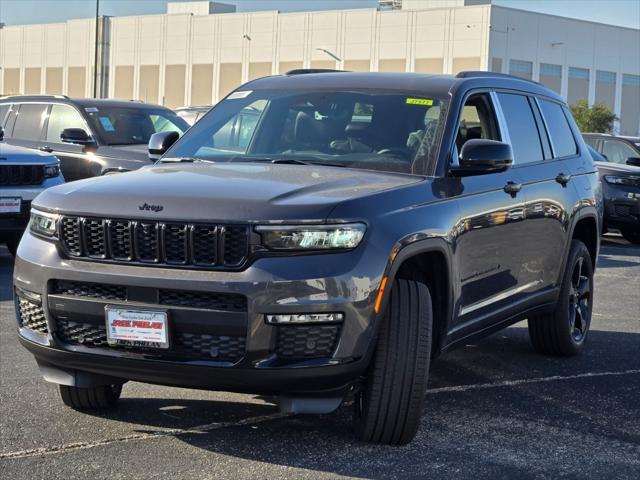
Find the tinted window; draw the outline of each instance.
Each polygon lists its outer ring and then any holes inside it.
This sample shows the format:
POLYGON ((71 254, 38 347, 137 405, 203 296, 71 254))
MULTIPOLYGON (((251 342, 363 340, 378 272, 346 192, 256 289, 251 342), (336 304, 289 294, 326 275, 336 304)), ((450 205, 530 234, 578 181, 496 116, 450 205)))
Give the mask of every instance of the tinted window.
POLYGON ((623 142, 615 140, 605 140, 604 143, 602 152, 606 157, 609 162, 621 164, 626 164, 627 158, 639 156, 630 146, 623 142))
POLYGON ((16 118, 12 136, 14 137, 12 138, 36 141, 40 139, 43 125, 48 107, 48 105, 40 104, 21 104, 16 118))
POLYGON ((106 145, 119 145, 146 144, 154 133, 170 130, 182 133, 188 129, 189 125, 181 118, 173 112, 167 109, 159 109, 113 106, 85 107, 91 128, 102 140, 106 145))
POLYGON ((556 103, 540 99, 539 103, 548 131, 553 147, 555 157, 564 157, 576 154, 577 148, 571 129, 564 114, 562 107, 556 103))
POLYGON ((49 142, 61 142, 60 136, 63 130, 69 128, 80 128, 86 131, 87 128, 85 123, 80 115, 74 108, 63 105, 53 105, 49 117, 46 135, 45 139, 49 142))
POLYGON ((522 164, 539 161, 543 159, 543 155, 537 127, 532 110, 527 97, 522 95, 508 94, 500 93, 498 95, 503 112, 506 121, 514 156, 514 165, 522 164))
POLYGON ((9 110, 9 104, 2 104, 4 105, 0 105, 0 126, 4 126, 4 120, 6 115, 9 110))

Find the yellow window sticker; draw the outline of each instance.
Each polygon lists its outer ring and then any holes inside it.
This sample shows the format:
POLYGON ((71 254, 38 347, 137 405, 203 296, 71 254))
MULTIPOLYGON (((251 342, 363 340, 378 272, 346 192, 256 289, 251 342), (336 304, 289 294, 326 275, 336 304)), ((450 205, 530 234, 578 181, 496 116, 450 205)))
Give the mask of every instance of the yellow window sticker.
POLYGON ((417 98, 407 98, 406 100, 406 104, 416 105, 431 106, 433 105, 433 100, 431 99, 417 98))

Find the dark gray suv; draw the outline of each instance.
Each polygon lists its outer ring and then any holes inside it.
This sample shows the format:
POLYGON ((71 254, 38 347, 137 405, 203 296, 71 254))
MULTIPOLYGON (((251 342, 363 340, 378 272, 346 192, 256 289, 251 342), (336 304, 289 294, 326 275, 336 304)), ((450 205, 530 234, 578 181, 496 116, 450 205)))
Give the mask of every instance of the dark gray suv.
POLYGON ((164 132, 151 138, 150 151, 165 155, 155 166, 116 176, 89 179, 45 191, 33 204, 30 229, 19 246, 14 275, 19 340, 35 357, 46 380, 59 384, 63 403, 78 409, 107 408, 116 402, 126 381, 276 395, 283 410, 298 413, 327 413, 337 408, 346 396, 354 397, 355 432, 365 441, 395 444, 409 443, 417 431, 432 357, 527 318, 533 347, 544 354, 574 355, 585 345, 589 329, 602 209, 601 189, 594 164, 562 98, 536 83, 496 74, 468 72, 455 76, 300 71, 252 81, 230 94, 182 137, 164 132))

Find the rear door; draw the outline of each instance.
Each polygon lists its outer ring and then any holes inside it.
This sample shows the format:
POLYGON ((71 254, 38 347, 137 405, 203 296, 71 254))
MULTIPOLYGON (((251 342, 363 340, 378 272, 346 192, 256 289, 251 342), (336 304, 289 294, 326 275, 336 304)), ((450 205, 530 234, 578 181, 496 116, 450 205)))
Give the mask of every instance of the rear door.
POLYGON ((521 233, 520 244, 522 248, 522 267, 520 271, 521 294, 524 302, 531 301, 536 304, 554 300, 562 268, 564 254, 568 239, 569 220, 576 200, 575 190, 567 160, 576 157, 578 153, 577 145, 560 104, 552 101, 514 93, 499 93, 498 95, 507 123, 515 157, 515 169, 523 180, 523 191, 526 203, 525 210, 525 225, 521 233))

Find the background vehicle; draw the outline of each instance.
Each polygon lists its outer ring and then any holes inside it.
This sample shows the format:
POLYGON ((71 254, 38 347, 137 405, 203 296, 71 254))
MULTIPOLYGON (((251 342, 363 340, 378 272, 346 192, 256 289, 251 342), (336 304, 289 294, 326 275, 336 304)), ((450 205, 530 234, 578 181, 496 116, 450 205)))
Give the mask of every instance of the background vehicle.
POLYGON ((14 272, 19 314, 19 340, 37 359, 45 379, 59 384, 64 403, 80 410, 114 405, 126 380, 211 389, 277 395, 284 412, 326 413, 338 407, 346 395, 355 395, 354 430, 365 441, 394 444, 410 442, 419 424, 432 357, 526 318, 533 347, 543 354, 574 355, 584 347, 589 331, 601 218, 601 188, 594 164, 562 98, 539 84, 497 74, 466 72, 455 77, 414 74, 350 73, 298 73, 254 80, 227 97, 170 148, 175 132, 156 133, 150 141, 156 154, 169 149, 158 165, 110 178, 96 178, 46 191, 32 208, 32 231, 22 239, 14 272))
POLYGON ((62 96, 20 96, 0 98, 0 126, 4 126, 6 143, 31 148, 54 154, 60 159, 62 171, 67 181, 102 175, 106 172, 133 170, 150 164, 147 151, 147 144, 152 134, 162 131, 174 131, 181 134, 188 128, 188 124, 169 109, 160 106, 134 102, 97 99, 72 99, 62 96))
POLYGON ((186 121, 189 125, 193 125, 209 111, 213 107, 209 106, 194 106, 192 107, 186 107, 178 108, 174 110, 177 115, 186 121))
POLYGON ((64 183, 64 179, 60 171, 58 159, 53 155, 20 147, 8 145, 3 141, 3 131, 0 126, 0 244, 5 244, 11 253, 15 255, 16 249, 24 230, 28 224, 31 202, 40 192, 49 187, 64 183))
POLYGON ((640 244, 640 138, 622 137, 616 137, 604 134, 583 134, 586 142, 596 151, 594 157, 603 186, 605 211, 604 222, 604 232, 610 228, 619 229, 622 235, 631 243, 640 244))

